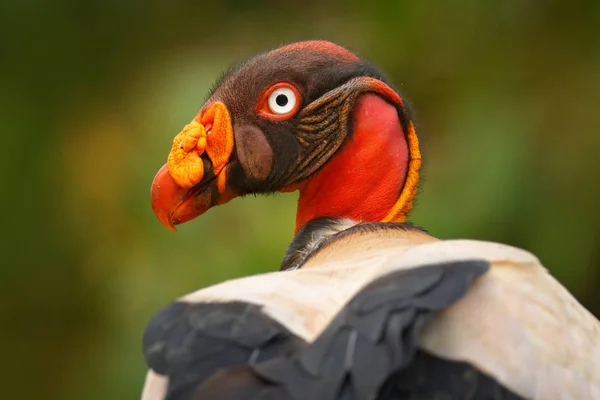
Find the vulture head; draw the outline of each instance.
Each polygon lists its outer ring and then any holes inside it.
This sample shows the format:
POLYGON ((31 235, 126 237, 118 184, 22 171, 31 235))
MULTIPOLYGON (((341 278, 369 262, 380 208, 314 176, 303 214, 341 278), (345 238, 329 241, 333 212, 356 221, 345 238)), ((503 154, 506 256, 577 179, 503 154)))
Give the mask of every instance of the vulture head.
POLYGON ((173 230, 176 225, 193 219, 214 206, 223 204, 235 197, 248 194, 299 191, 296 232, 311 220, 324 217, 347 218, 357 221, 403 221, 410 210, 418 182, 421 161, 417 139, 408 107, 379 70, 346 49, 327 41, 307 41, 287 45, 255 56, 230 70, 219 80, 196 116, 175 138, 166 164, 159 170, 152 184, 151 199, 154 212, 164 225, 173 230))

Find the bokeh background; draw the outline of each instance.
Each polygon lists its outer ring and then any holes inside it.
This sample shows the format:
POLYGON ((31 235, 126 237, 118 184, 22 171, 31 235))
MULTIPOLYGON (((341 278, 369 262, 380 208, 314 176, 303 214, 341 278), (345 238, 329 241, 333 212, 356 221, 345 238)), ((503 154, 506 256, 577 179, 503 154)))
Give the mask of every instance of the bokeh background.
POLYGON ((229 278, 276 269, 293 232, 295 194, 236 200, 180 228, 177 234, 165 230, 153 216, 149 203, 149 187, 154 174, 166 159, 172 137, 197 113, 213 80, 231 63, 261 50, 299 39, 325 38, 346 46, 379 65, 414 107, 426 159, 424 184, 411 220, 443 238, 477 238, 504 242, 531 250, 596 316, 600 313, 600 2, 548 0, 468 1, 303 1, 299 2, 227 0, 223 1, 57 0, 4 0, 0 5, 0 154, 2 227, 0 241, 0 339, 2 399, 137 399, 145 372, 140 343, 144 326, 154 312, 183 293, 229 278))

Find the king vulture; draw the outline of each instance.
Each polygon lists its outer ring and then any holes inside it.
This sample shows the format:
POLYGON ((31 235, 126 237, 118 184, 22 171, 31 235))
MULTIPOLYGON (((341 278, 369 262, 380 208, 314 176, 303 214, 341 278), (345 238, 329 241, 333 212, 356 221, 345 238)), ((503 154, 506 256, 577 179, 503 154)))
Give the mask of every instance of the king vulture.
POLYGON ((166 164, 156 173, 151 192, 152 206, 159 220, 170 229, 240 195, 299 190, 295 237, 278 271, 224 282, 181 297, 151 318, 143 337, 143 349, 149 369, 142 395, 143 400, 226 399, 354 400, 387 399, 459 399, 600 400, 600 324, 530 253, 507 245, 469 240, 439 240, 405 221, 418 185, 421 158, 410 110, 378 69, 342 47, 321 40, 291 44, 256 56, 226 72, 197 115, 175 138, 166 164))

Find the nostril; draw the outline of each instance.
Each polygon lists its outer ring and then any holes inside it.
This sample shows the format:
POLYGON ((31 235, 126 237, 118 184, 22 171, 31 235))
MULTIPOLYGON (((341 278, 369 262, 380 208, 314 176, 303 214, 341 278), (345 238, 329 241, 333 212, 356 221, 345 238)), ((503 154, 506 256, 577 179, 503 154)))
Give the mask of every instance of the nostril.
POLYGON ((208 123, 205 127, 205 131, 207 135, 211 133, 213 125, 212 123, 208 123))

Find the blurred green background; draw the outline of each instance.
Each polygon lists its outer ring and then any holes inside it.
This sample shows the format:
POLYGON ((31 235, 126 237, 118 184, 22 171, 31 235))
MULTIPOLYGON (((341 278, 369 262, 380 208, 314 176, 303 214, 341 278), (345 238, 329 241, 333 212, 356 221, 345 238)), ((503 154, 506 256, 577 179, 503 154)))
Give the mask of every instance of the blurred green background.
POLYGON ((87 399, 138 398, 145 371, 140 345, 144 326, 154 312, 183 293, 229 278, 276 269, 293 232, 296 195, 238 199, 180 228, 177 234, 165 230, 152 215, 148 190, 154 174, 166 159, 173 136, 197 113, 213 80, 232 62, 289 41, 322 37, 346 46, 380 66, 413 106, 426 159, 424 184, 411 220, 443 238, 467 237, 505 242, 532 251, 595 315, 600 315, 600 70, 600 2, 596 0, 566 2, 558 0, 460 1, 311 1, 151 1, 127 0, 75 1, 5 0, 0 5, 0 154, 2 223, 0 285, 0 353, 2 357, 2 398, 87 399))

